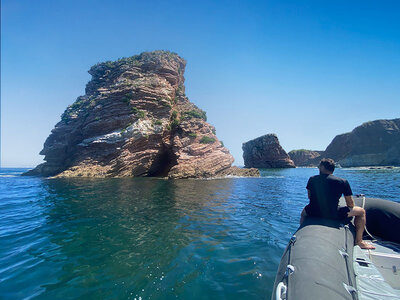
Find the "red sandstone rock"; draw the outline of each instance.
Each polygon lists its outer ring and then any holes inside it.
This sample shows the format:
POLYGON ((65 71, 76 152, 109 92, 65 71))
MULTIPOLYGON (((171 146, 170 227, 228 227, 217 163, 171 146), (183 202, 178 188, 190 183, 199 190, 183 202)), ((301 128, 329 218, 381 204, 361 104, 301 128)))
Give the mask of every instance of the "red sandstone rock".
POLYGON ((289 152, 289 155, 298 166, 317 166, 321 158, 333 158, 341 167, 378 166, 400 166, 400 119, 393 119, 391 120, 377 120, 364 123, 348 133, 341 134, 336 136, 324 151, 297 150, 289 152))
POLYGON ((294 168, 295 165, 283 148, 280 146, 278 138, 275 134, 268 134, 242 144, 244 163, 245 167, 266 168, 294 168))
POLYGON ((183 77, 186 61, 176 54, 166 51, 155 51, 115 61, 97 64, 88 71, 93 77, 86 87, 86 94, 80 97, 67 108, 47 139, 41 152, 46 162, 25 174, 34 175, 68 177, 82 176, 91 177, 148 176, 167 176, 171 178, 187 178, 212 177, 229 168, 234 159, 216 136, 214 127, 206 122, 206 113, 191 103, 186 96, 183 77))
POLYGON ((299 150, 293 150, 288 153, 288 154, 291 160, 292 159, 296 166, 300 166, 307 167, 314 166, 318 165, 320 160, 323 153, 323 151, 316 151, 301 149, 299 150))
POLYGON ((357 127, 350 132, 336 136, 328 146, 323 154, 324 157, 328 157, 333 159, 344 167, 373 166, 400 166, 400 119, 393 119, 391 120, 378 120, 367 122, 357 127))

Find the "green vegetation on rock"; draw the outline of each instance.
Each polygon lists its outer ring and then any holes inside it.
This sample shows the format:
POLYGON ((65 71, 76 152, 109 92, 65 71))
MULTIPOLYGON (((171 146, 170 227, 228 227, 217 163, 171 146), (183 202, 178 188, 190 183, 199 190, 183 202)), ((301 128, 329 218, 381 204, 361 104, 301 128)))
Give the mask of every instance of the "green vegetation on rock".
POLYGON ((298 150, 293 150, 288 153, 298 153, 305 152, 309 152, 312 150, 302 149, 296 149, 298 150))
POLYGON ((178 119, 174 119, 171 123, 171 128, 174 129, 179 126, 180 122, 178 119))
POLYGON ((115 61, 110 61, 102 62, 98 63, 91 68, 89 72, 91 74, 96 72, 96 70, 107 69, 112 69, 120 67, 124 65, 135 66, 140 66, 144 63, 148 63, 154 61, 160 60, 162 58, 170 60, 176 59, 178 56, 178 54, 170 51, 162 50, 158 50, 151 52, 144 52, 140 54, 129 57, 122 57, 115 61))
POLYGON ((180 121, 181 120, 177 119, 178 114, 177 111, 172 111, 171 115, 171 119, 172 121, 170 125, 171 128, 174 129, 178 127, 180 123, 180 121))
POLYGON ((145 116, 145 112, 142 110, 135 108, 137 107, 133 107, 131 108, 133 115, 134 113, 136 117, 140 119, 144 118, 145 116))
POLYGON ((183 113, 183 119, 189 119, 194 118, 203 119, 204 121, 208 121, 207 120, 206 112, 202 110, 198 109, 200 110, 195 110, 187 111, 183 113))
POLYGON ((200 139, 200 143, 207 144, 214 143, 215 141, 215 139, 211 137, 205 136, 204 136, 200 139))
POLYGON ((121 130, 121 134, 126 132, 127 128, 132 125, 132 123, 129 123, 121 130))
POLYGON ((129 105, 132 98, 132 96, 128 94, 126 95, 122 98, 122 101, 128 105, 129 105))

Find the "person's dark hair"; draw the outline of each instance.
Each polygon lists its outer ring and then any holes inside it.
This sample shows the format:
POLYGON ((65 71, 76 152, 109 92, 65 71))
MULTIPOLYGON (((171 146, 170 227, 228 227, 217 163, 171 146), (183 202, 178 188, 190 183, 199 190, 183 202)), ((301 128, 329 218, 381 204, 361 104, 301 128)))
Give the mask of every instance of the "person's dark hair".
POLYGON ((324 167, 327 170, 333 173, 335 169, 335 163, 333 159, 327 158, 325 158, 320 161, 320 165, 324 167))

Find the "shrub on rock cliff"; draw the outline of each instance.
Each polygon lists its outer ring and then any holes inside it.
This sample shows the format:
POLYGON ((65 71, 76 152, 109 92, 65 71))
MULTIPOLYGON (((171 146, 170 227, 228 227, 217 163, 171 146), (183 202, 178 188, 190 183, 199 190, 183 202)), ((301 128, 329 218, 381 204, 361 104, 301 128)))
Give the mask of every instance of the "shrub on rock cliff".
POLYGON ((188 111, 183 113, 183 118, 185 119, 189 119, 193 118, 204 119, 202 120, 207 121, 207 119, 206 112, 199 109, 200 110, 194 110, 188 111))
POLYGON ((210 144, 215 142, 215 139, 211 137, 205 136, 204 136, 200 139, 200 143, 205 144, 210 144))

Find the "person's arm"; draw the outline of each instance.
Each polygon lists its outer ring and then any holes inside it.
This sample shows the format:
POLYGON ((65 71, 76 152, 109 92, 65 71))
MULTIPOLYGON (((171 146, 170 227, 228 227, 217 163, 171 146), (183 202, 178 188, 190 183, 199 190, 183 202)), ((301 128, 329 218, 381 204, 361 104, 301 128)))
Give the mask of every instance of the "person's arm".
POLYGON ((355 206, 354 201, 351 195, 347 196, 344 196, 346 203, 347 207, 349 207, 351 209, 355 206))
POLYGON ((349 209, 351 210, 353 209, 355 205, 354 201, 352 197, 352 191, 349 184, 347 180, 345 180, 344 185, 344 192, 343 192, 347 207, 351 208, 349 209))
POLYGON ((312 183, 311 182, 312 177, 310 177, 308 181, 306 187, 309 200, 310 198, 311 200, 311 193, 310 191, 312 183))

